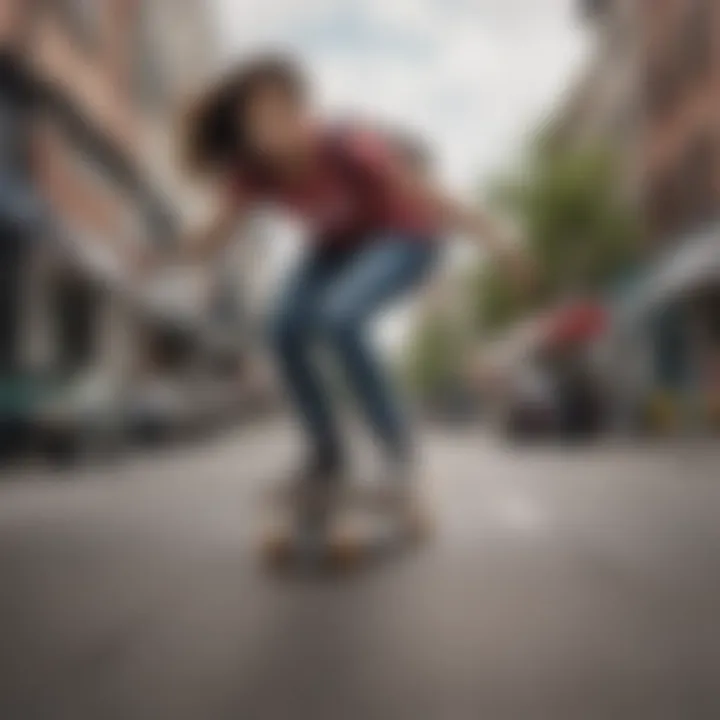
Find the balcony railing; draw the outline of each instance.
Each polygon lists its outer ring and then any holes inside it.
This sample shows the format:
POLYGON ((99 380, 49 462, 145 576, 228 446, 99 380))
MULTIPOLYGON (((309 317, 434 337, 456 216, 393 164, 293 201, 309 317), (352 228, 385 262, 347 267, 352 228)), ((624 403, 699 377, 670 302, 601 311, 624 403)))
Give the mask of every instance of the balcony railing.
POLYGON ((51 119, 62 127, 65 137, 75 149, 83 154, 89 165, 102 175, 107 185, 113 186, 134 204, 148 231, 147 235, 155 242, 165 244, 173 243, 175 233, 175 212, 165 197, 146 177, 143 170, 131 155, 113 135, 98 127, 82 110, 77 103, 62 90, 56 87, 49 90, 48 112, 51 119))

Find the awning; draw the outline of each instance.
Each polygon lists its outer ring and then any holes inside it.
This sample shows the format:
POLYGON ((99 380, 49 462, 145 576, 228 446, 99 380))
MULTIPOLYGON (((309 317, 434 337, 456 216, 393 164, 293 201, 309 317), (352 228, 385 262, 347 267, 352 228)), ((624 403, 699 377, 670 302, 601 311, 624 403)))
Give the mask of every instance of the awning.
POLYGON ((720 283, 720 226, 715 225, 711 228, 680 241, 675 248, 650 270, 632 292, 624 298, 619 308, 619 315, 624 322, 640 320, 659 306, 670 303, 694 291, 710 284, 720 283))

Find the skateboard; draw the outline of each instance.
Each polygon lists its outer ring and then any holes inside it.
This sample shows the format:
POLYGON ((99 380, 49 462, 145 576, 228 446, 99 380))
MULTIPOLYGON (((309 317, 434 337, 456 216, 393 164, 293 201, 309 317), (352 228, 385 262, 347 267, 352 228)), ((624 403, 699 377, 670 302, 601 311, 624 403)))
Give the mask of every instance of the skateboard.
POLYGON ((398 497, 384 489, 354 485, 271 495, 267 505, 267 517, 262 533, 261 553, 264 562, 272 568, 327 571, 341 573, 355 570, 382 559, 389 558, 417 547, 430 538, 433 532, 432 516, 426 505, 418 502, 411 507, 399 507, 398 497))

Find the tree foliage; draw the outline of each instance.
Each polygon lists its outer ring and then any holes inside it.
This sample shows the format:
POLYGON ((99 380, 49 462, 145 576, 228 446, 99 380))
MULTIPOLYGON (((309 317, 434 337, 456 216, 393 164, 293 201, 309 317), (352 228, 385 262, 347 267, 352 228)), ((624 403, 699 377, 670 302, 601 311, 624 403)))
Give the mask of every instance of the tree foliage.
POLYGON ((453 383, 458 367, 457 363, 460 347, 460 340, 452 324, 448 322, 441 312, 427 312, 422 319, 414 335, 410 350, 407 367, 407 372, 412 387, 429 397, 440 394, 453 383))
MULTIPOLYGON (((501 178, 491 186, 490 206, 513 219, 523 231, 528 243, 527 249, 537 268, 536 284, 530 293, 519 293, 500 265, 491 261, 479 263, 465 292, 476 331, 484 333, 499 331, 528 314, 571 296, 602 292, 634 265, 641 230, 636 216, 623 196, 618 175, 618 165, 611 153, 600 147, 569 150, 553 149, 539 137, 527 153, 522 171, 501 178)), ((411 374, 417 387, 436 390, 451 377, 459 365, 460 354, 451 329, 438 317, 426 317, 411 349, 411 374)))
MULTIPOLYGON (((541 307, 567 296, 602 291, 634 263, 640 236, 639 221, 619 189, 617 163, 611 153, 599 147, 590 147, 580 150, 551 150, 539 142, 531 151, 523 173, 500 180, 494 188, 493 198, 498 208, 516 218, 530 243, 528 249, 538 269, 537 285, 529 306, 541 307)), ((494 268, 482 268, 478 284, 481 325, 493 327, 502 326, 529 309, 528 305, 514 300, 494 268)))

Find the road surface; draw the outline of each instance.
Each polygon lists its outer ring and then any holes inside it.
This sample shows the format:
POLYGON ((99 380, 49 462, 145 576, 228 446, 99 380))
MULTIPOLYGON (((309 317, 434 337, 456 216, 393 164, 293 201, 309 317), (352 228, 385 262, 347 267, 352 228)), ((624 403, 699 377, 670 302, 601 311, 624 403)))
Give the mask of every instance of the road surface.
POLYGON ((15 479, 0 483, 0 719, 5 720, 352 720, 359 719, 478 720, 690 720, 720 717, 720 452, 709 447, 511 451, 473 431, 429 435, 424 458, 442 528, 436 543, 413 557, 343 581, 294 581, 266 575, 255 561, 253 524, 259 488, 291 463, 294 444, 287 428, 268 424, 207 445, 132 461, 107 471, 90 470, 75 477, 15 479))

